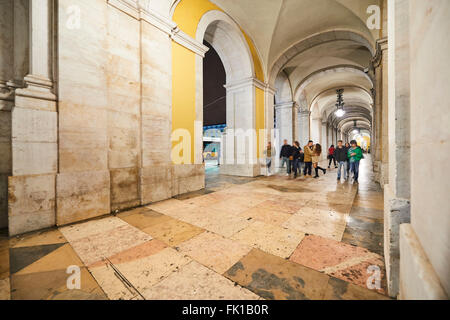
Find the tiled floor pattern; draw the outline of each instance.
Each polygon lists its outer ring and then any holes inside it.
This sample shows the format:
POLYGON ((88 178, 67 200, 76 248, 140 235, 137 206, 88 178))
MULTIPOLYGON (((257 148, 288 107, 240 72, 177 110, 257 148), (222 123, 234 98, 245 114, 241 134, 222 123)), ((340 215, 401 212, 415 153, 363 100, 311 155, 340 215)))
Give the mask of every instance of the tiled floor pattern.
POLYGON ((258 299, 385 299, 384 261, 382 251, 382 195, 369 174, 370 158, 362 164, 362 178, 359 186, 337 181, 333 170, 319 179, 301 178, 295 180, 281 175, 255 179, 215 176, 215 180, 208 182, 207 189, 112 216, 13 239, 0 234, 0 299, 258 299), (81 274, 81 289, 68 290, 68 266, 79 266, 81 274), (368 290, 367 281, 372 274, 367 271, 375 267, 380 271, 382 287, 378 290, 368 290))

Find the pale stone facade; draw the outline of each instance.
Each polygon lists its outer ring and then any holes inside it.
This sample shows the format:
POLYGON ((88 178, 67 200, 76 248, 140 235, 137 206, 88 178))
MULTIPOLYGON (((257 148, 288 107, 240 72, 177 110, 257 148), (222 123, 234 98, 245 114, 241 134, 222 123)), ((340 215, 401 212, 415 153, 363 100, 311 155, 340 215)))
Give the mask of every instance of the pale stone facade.
POLYGON ((450 49, 447 38, 450 5, 447 0, 377 0, 321 1, 304 8, 305 0, 287 2, 276 0, 262 5, 256 0, 240 2, 221 0, 157 0, 153 1, 121 0, 1 0, 0 9, 0 228, 8 228, 10 236, 57 226, 61 226, 156 202, 205 188, 205 167, 203 163, 203 60, 208 49, 202 42, 206 41, 217 51, 226 72, 226 129, 222 139, 220 174, 253 177, 266 174, 264 149, 270 140, 278 153, 284 138, 290 143, 298 140, 302 148, 310 140, 322 144, 324 160, 330 145, 364 136, 369 139, 375 178, 384 190, 384 251, 389 296, 407 299, 446 299, 450 291, 449 220, 447 153, 449 137, 448 90, 449 71, 445 62, 450 49), (369 4, 380 7, 380 28, 369 28, 366 8, 369 4), (344 89, 345 115, 336 115, 336 95, 339 89, 344 89), (307 25, 309 16, 319 17, 307 25), (264 26, 255 16, 265 18, 264 26))

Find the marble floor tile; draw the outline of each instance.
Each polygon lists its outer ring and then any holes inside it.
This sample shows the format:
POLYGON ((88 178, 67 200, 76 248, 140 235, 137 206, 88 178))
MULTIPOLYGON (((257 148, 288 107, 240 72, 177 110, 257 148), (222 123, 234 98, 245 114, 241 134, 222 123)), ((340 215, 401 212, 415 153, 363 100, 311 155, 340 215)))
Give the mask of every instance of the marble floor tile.
POLYGON ((367 208, 369 208, 377 210, 384 210, 384 202, 378 201, 369 200, 355 199, 353 206, 367 208))
POLYGON ((30 235, 21 236, 17 236, 10 239, 10 247, 13 248, 26 247, 46 245, 66 243, 67 241, 62 233, 59 230, 55 229, 53 230, 45 231, 34 233, 30 235))
POLYGON ((329 277, 321 273, 259 250, 254 249, 227 271, 224 275, 233 281, 266 299, 275 300, 319 300, 323 298, 328 282, 329 277))
POLYGON ((72 298, 76 300, 82 296, 84 300, 104 300, 106 297, 101 289, 96 282, 85 268, 82 267, 80 275, 81 286, 80 290, 69 290, 67 287, 67 280, 70 275, 66 274, 66 270, 60 270, 45 272, 32 273, 21 275, 11 275, 11 300, 40 300, 63 299, 68 300, 72 298))
POLYGON ((186 203, 190 205, 207 208, 211 207, 216 203, 222 200, 209 194, 207 195, 205 195, 198 197, 186 200, 183 200, 183 203, 186 203))
POLYGON ((351 214, 348 219, 347 227, 346 227, 342 241, 342 242, 356 246, 365 248, 372 252, 376 253, 380 255, 384 255, 384 225, 382 220, 375 220, 368 218, 353 216, 355 215, 351 214))
POLYGON ((100 261, 90 265, 90 268, 94 268, 106 265, 109 263, 116 264, 120 264, 130 262, 141 259, 145 258, 158 253, 168 247, 164 242, 154 239, 149 241, 130 248, 109 257, 108 256, 108 260, 100 261))
POLYGON ((65 227, 59 229, 66 239, 71 242, 91 236, 97 234, 101 233, 105 233, 111 230, 128 225, 125 221, 116 217, 109 217, 93 220, 86 222, 72 225, 65 227))
POLYGON ((154 238, 159 240, 163 242, 168 246, 175 246, 198 235, 204 231, 204 229, 198 227, 182 221, 171 218, 165 222, 161 224, 157 224, 143 229, 143 233, 144 232, 150 235, 154 238))
POLYGON ((339 241, 342 239, 346 226, 346 219, 348 215, 340 214, 333 211, 310 208, 308 207, 304 207, 297 213, 291 216, 282 226, 291 230, 295 230, 309 234, 319 235, 321 236, 339 241))
POLYGON ((216 213, 211 215, 206 219, 197 222, 198 225, 209 231, 220 235, 224 237, 229 238, 235 234, 242 230, 253 222, 243 217, 232 215, 216 213))
POLYGON ((384 295, 378 293, 372 290, 367 289, 342 280, 331 277, 328 284, 326 292, 324 298, 326 300, 390 300, 390 298, 384 295))
POLYGON ((335 212, 342 214, 350 214, 352 207, 352 201, 350 201, 346 204, 340 204, 332 202, 326 202, 314 200, 310 200, 312 201, 308 201, 307 206, 311 208, 323 210, 327 210, 335 212))
MULTIPOLYGON (((59 247, 50 252, 31 263, 14 274, 21 275, 33 273, 53 271, 60 270, 66 270, 72 266, 77 266, 82 267, 83 263, 69 244, 63 244, 59 247)), ((37 248, 42 246, 38 246, 36 247, 30 247, 33 248, 37 248)), ((16 250, 16 248, 10 250, 16 250)))
POLYGON ((143 295, 149 300, 258 300, 260 297, 246 289, 236 285, 231 281, 198 263, 193 261, 184 266, 178 271, 166 278, 156 285, 144 291, 143 295))
POLYGON ((215 205, 209 209, 215 212, 223 212, 227 214, 238 215, 243 212, 253 207, 254 207, 254 205, 245 201, 244 202, 241 198, 233 197, 232 199, 228 200, 220 201, 214 204, 215 205))
POLYGON ((255 221, 246 228, 233 236, 232 239, 239 241, 255 248, 257 248, 274 255, 284 258, 288 258, 305 236, 304 233, 293 230, 286 229, 276 226, 257 221, 255 221))
POLYGON ((155 254, 142 259, 115 265, 117 268, 141 294, 174 272, 180 269, 184 265, 192 261, 190 258, 182 254, 171 248, 167 248, 155 254))
POLYGON ((10 264, 10 273, 12 274, 16 273, 34 263, 53 252, 64 245, 62 242, 57 244, 42 245, 38 246, 26 247, 10 248, 10 258, 9 256, 10 264))
POLYGON ((281 211, 271 208, 267 208, 258 206, 241 213, 239 216, 245 219, 250 220, 255 220, 263 222, 269 224, 280 226, 290 218, 291 214, 281 212, 281 211))
POLYGON ((145 229, 145 228, 159 224, 163 224, 171 220, 172 218, 168 216, 162 214, 149 209, 144 210, 146 211, 140 211, 133 214, 121 215, 119 213, 118 217, 126 222, 131 225, 141 230, 145 229))
POLYGON ((179 245, 177 249, 182 253, 220 274, 224 273, 227 270, 250 251, 251 247, 242 244, 236 241, 230 240, 218 235, 209 232, 205 232, 179 245))
POLYGON ((359 218, 377 220, 381 223, 383 222, 384 216, 384 210, 378 210, 369 208, 365 208, 353 206, 350 212, 351 216, 357 218, 359 218))
POLYGON ((134 227, 123 222, 125 225, 95 234, 91 232, 90 235, 83 238, 78 238, 74 241, 69 242, 87 267, 88 266, 127 249, 146 242, 152 240, 152 237, 134 227))
POLYGON ((6 238, 6 240, 0 240, 0 279, 8 278, 10 274, 9 270, 10 270, 9 249, 9 242, 6 238))
POLYGON ((284 213, 290 214, 294 214, 298 212, 305 204, 305 202, 301 201, 288 201, 280 199, 275 199, 277 200, 268 200, 260 204, 253 208, 265 208, 270 209, 274 211, 278 211, 284 213))
POLYGON ((173 199, 170 199, 158 202, 157 202, 147 206, 146 208, 153 210, 157 212, 164 213, 164 214, 169 211, 173 211, 173 210, 186 208, 186 204, 184 204, 181 200, 173 199))
POLYGON ((139 293, 132 288, 127 285, 126 281, 122 281, 120 277, 110 265, 98 265, 98 264, 94 267, 90 267, 89 270, 96 281, 102 289, 106 295, 109 300, 131 300, 140 298, 139 293))
POLYGON ((3 300, 10 300, 10 281, 9 277, 7 277, 3 279, 0 279, 0 301, 3 300))
POLYGON ((368 250, 318 236, 308 235, 300 244, 290 258, 291 261, 346 281, 363 287, 367 287, 367 280, 371 277, 373 273, 369 272, 369 267, 374 266, 380 270, 380 293, 384 293, 383 283, 385 278, 384 263, 383 257, 368 250))

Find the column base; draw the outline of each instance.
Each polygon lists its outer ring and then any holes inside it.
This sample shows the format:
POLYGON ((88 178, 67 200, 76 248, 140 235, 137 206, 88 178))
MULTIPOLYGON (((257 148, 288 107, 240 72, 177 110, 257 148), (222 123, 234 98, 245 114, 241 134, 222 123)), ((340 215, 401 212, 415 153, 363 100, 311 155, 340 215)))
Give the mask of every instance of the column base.
POLYGON ((449 298, 444 290, 436 273, 421 245, 419 240, 410 224, 404 224, 400 226, 400 252, 401 256, 400 265, 400 292, 399 299, 404 300, 447 300, 449 298))
POLYGON ((261 175, 261 170, 260 165, 256 164, 233 165, 230 165, 224 164, 220 166, 220 174, 227 175, 235 176, 248 177, 256 177, 261 175))
POLYGON ((389 184, 386 184, 384 191, 384 250, 386 269, 388 293, 392 297, 397 297, 399 292, 400 254, 400 246, 399 242, 400 236, 400 226, 401 224, 410 222, 410 201, 406 199, 400 199, 396 198, 389 184))

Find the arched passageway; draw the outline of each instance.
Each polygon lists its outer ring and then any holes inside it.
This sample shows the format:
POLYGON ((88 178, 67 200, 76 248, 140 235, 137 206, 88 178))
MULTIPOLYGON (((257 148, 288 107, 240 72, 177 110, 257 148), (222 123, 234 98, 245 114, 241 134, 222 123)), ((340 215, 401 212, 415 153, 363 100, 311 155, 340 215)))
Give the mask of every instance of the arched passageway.
MULTIPOLYGON (((73 292, 58 292, 66 284, 58 282, 65 270, 48 269, 48 260, 64 261, 64 265, 82 265, 91 287, 78 293, 88 298, 133 299, 138 297, 259 299, 366 299, 370 298, 447 299, 450 288, 448 172, 448 130, 449 72, 444 63, 450 50, 448 39, 450 4, 447 0, 242 0, 94 0, 90 1, 1 0, 0 11, 0 225, 11 236, 39 232, 13 242, 0 235, 0 275, 0 292, 15 299, 72 297, 73 292), (303 146, 311 139, 325 150, 338 142, 354 140, 364 149, 359 182, 346 179, 346 170, 331 168, 315 179, 295 176, 279 170, 280 146, 283 140, 303 146), (205 186, 205 127, 219 125, 220 165, 214 185, 205 186), (106 257, 139 292, 131 291, 115 278, 112 268, 103 268, 106 257), (279 287, 271 286, 281 273, 285 277, 279 287), (39 290, 29 290, 28 283, 39 284, 39 290), (367 282, 370 272, 376 277, 367 282)), ((350 162, 356 176, 359 148, 342 154, 340 167, 350 162)), ((327 151, 314 161, 325 165, 327 151)), ((285 160, 299 156, 286 150, 285 160)))

